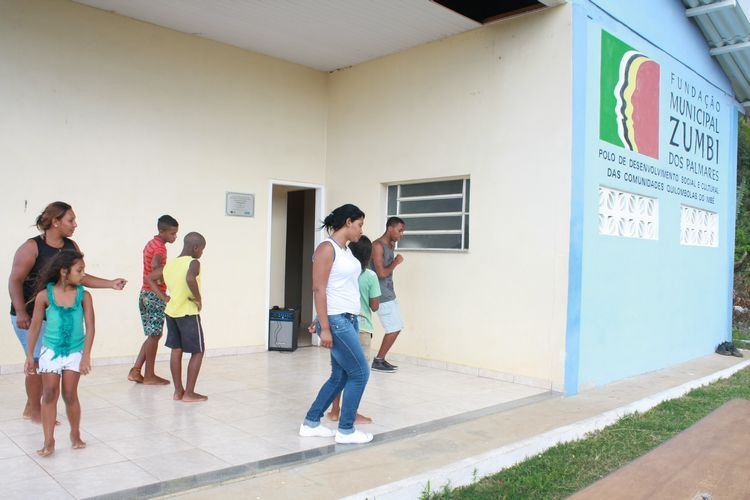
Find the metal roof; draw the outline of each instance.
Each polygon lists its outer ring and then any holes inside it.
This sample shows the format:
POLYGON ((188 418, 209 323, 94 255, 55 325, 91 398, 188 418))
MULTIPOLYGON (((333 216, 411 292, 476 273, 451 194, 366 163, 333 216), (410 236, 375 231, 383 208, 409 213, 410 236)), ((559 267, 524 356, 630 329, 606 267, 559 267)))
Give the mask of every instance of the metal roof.
POLYGON ((730 80, 737 100, 741 102, 746 110, 750 110, 750 24, 746 15, 750 6, 750 2, 733 0, 682 0, 686 8, 686 15, 697 24, 707 41, 710 48, 709 53, 715 57, 724 72, 730 80))

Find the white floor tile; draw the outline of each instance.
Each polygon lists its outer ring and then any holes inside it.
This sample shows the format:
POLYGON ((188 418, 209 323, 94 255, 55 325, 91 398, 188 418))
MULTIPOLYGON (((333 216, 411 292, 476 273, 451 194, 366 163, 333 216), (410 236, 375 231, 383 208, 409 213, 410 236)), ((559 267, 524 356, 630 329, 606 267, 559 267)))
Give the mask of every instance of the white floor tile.
POLYGON ((224 461, 209 453, 200 449, 193 448, 187 450, 157 455, 134 460, 134 462, 157 477, 161 480, 167 480, 220 469, 231 466, 229 462, 224 461))
POLYGON ((202 446, 202 449, 210 453, 220 459, 233 465, 238 465, 263 460, 290 453, 288 449, 278 444, 273 443, 258 437, 251 437, 220 443, 213 443, 202 446))
POLYGON ((27 481, 31 482, 44 477, 48 477, 47 473, 30 458, 26 454, 0 460, 0 484, 4 484, 9 482, 22 481, 27 481))
POLYGON ((185 450, 195 448, 191 444, 169 433, 164 432, 139 436, 137 439, 130 438, 111 441, 106 443, 120 454, 131 460, 185 450))
MULTIPOLYGON (((82 437, 90 445, 84 450, 71 450, 68 438, 69 429, 62 402, 58 405, 58 416, 62 423, 56 430, 57 450, 53 457, 41 458, 34 453, 44 442, 41 427, 19 417, 26 399, 22 374, 0 375, 0 485, 4 474, 11 477, 3 485, 2 499, 21 495, 25 484, 32 498, 69 498, 69 493, 78 497, 101 494, 316 448, 334 445, 333 438, 300 438, 297 433, 300 423, 319 389, 331 372, 328 351, 310 348, 290 353, 259 353, 248 355, 206 358, 197 389, 210 397, 206 403, 188 404, 172 401, 173 386, 145 386, 126 381, 128 365, 96 366, 93 376, 82 378, 79 391, 82 407, 82 437)), ((374 424, 358 427, 379 434, 540 393, 544 390, 488 378, 402 362, 396 374, 373 373, 363 396, 360 412, 374 419, 374 424)), ((157 373, 168 374, 168 363, 158 362, 157 373)), ((338 426, 324 417, 323 424, 334 429, 338 426)))
POLYGON ((54 475, 65 472, 80 470, 100 465, 121 462, 127 460, 124 456, 118 453, 106 444, 97 441, 87 442, 87 447, 83 449, 73 449, 66 437, 60 436, 56 438, 56 449, 54 454, 46 457, 40 457, 35 454, 29 455, 40 466, 49 473, 54 475))
POLYGON ((3 500, 27 500, 31 499, 38 500, 69 500, 75 498, 53 478, 45 474, 45 476, 36 478, 32 480, 16 480, 2 484, 2 496, 3 500))
POLYGON ((110 464, 95 466, 81 470, 54 474, 54 479, 74 496, 78 498, 94 496, 142 486, 153 483, 158 482, 158 478, 132 462, 121 462, 110 464))

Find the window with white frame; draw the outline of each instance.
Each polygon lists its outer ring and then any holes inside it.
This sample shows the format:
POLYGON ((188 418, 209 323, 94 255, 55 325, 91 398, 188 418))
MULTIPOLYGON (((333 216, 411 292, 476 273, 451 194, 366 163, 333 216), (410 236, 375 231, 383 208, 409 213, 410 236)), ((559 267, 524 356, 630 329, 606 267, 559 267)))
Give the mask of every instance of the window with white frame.
POLYGON ((470 182, 468 178, 447 180, 437 180, 387 185, 387 217, 397 216, 405 221, 405 230, 402 240, 396 245, 399 250, 443 250, 464 251, 469 249, 469 214, 470 182))

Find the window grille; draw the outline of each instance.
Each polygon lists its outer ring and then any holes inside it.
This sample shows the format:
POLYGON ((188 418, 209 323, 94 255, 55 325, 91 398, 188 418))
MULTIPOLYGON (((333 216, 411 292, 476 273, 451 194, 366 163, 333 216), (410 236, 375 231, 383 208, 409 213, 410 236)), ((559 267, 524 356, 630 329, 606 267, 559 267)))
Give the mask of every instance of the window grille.
POLYGON ((681 214, 680 225, 681 233, 680 242, 682 245, 695 246, 718 247, 719 235, 719 215, 720 214, 685 205, 681 205, 681 214))
POLYGON ((397 245, 398 250, 445 250, 464 251, 469 249, 469 219, 470 179, 445 180, 387 185, 387 216, 397 216, 405 221, 405 231, 402 239, 397 245))
POLYGON ((659 230, 659 203, 657 198, 650 197, 599 186, 599 234, 614 236, 654 240, 658 240, 659 230))

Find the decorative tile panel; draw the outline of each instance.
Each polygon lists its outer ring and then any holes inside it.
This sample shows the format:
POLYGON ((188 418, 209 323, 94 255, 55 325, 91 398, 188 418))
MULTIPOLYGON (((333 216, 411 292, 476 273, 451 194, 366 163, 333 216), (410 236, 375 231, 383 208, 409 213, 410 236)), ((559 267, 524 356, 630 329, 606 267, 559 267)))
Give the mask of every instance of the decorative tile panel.
POLYGON ((659 220, 659 204, 657 198, 621 191, 607 187, 599 186, 599 234, 605 235, 654 240, 658 240, 659 230, 658 224, 659 220))
POLYGON ((680 241, 682 245, 695 246, 718 247, 719 235, 719 215, 720 214, 685 205, 681 205, 680 234, 680 241))

